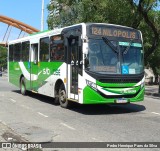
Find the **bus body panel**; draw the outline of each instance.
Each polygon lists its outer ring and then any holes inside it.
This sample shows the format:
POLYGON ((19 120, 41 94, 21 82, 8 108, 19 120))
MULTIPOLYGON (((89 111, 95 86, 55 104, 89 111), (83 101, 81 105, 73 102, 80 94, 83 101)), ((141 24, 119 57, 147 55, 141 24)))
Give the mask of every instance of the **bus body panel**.
POLYGON ((38 75, 37 72, 34 70, 30 70, 30 66, 35 65, 33 64, 35 63, 31 62, 29 67, 28 63, 29 64, 28 62, 10 62, 9 64, 10 68, 9 75, 9 82, 19 87, 20 81, 21 76, 24 76, 27 90, 32 91, 32 90, 41 94, 43 94, 49 96, 54 97, 54 87, 57 80, 60 79, 63 81, 66 76, 64 73, 64 72, 66 69, 66 64, 61 62, 43 63, 39 63, 38 71, 38 75), (22 66, 22 65, 19 64, 23 64, 23 69, 22 66), (38 81, 35 83, 33 82, 38 81), (33 86, 34 83, 34 88, 33 86))
POLYGON ((102 103, 100 104, 114 103, 118 103, 118 100, 124 100, 125 103, 128 103, 142 101, 144 100, 144 92, 145 90, 144 85, 144 81, 145 77, 144 77, 137 83, 121 83, 123 84, 117 83, 103 83, 98 81, 89 75, 85 72, 84 71, 83 88, 83 104, 97 104, 102 103))
MULTIPOLYGON (((119 99, 121 99, 121 97, 117 98, 110 98, 108 95, 108 98, 106 98, 101 95, 94 90, 87 86, 87 88, 86 86, 83 92, 84 94, 83 100, 85 101, 82 103, 87 104, 108 104, 108 103, 114 104, 118 103, 116 101, 119 99)), ((143 101, 144 99, 144 86, 140 91, 135 97, 131 98, 122 98, 127 100, 128 101, 124 103, 130 103, 134 102, 143 101)))

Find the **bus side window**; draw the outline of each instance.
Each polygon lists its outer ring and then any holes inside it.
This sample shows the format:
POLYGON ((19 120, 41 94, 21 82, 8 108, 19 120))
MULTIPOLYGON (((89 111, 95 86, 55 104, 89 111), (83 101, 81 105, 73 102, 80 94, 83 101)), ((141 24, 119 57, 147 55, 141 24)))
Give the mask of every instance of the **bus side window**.
POLYGON ((48 62, 49 60, 49 37, 45 37, 47 38, 41 38, 40 41, 40 61, 48 62))
POLYGON ((13 52, 14 56, 14 60, 15 62, 19 62, 21 59, 21 43, 16 43, 14 46, 14 54, 13 52))
POLYGON ((64 47, 63 36, 61 35, 55 35, 57 36, 52 36, 50 40, 50 60, 53 61, 64 61, 64 54, 65 56, 64 47))
POLYGON ((22 59, 20 59, 24 62, 30 61, 29 60, 29 50, 30 42, 28 41, 24 42, 22 42, 22 59))
POLYGON ((14 45, 12 44, 13 45, 9 45, 9 61, 12 62, 13 60, 13 55, 14 45))

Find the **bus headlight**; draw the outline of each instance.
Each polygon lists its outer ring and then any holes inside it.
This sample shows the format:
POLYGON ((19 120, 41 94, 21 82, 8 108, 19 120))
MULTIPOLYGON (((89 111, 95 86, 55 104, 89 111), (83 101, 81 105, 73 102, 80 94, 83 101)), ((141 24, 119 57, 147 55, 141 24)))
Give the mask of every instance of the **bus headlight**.
POLYGON ((86 80, 86 84, 90 87, 96 91, 97 91, 97 85, 94 83, 88 80, 86 80))

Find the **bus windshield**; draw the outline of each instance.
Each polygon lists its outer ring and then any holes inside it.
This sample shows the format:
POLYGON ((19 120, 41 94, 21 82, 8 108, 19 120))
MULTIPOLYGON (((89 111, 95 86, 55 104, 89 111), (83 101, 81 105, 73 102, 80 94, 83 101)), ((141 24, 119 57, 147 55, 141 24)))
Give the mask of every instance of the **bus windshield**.
POLYGON ((121 64, 122 68, 122 74, 125 74, 125 69, 123 71, 123 68, 125 68, 127 69, 127 73, 126 74, 139 74, 143 72, 143 66, 144 68, 143 61, 143 54, 142 45, 139 43, 132 43, 128 45, 128 43, 125 44, 125 42, 119 42, 120 51, 121 51, 122 60, 121 64))
POLYGON ((86 65, 86 70, 90 70, 88 71, 104 74, 139 74, 143 72, 143 56, 142 45, 139 43, 126 42, 110 41, 110 43, 106 42, 103 38, 101 39, 89 39, 89 44, 88 42, 89 48, 88 57, 88 65, 86 65))

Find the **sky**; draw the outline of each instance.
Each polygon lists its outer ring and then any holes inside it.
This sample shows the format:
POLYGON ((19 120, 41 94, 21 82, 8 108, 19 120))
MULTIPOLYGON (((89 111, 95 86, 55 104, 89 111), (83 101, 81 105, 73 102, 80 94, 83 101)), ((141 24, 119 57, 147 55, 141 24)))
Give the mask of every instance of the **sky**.
MULTIPOLYGON (((41 28, 41 16, 42 4, 42 0, 0 0, 0 15, 6 16, 22 22, 40 30, 41 28)), ((49 4, 50 0, 44 0, 44 30, 46 30, 48 29, 47 22, 47 18, 48 14, 47 5, 49 4)), ((8 25, 0 22, 0 42, 2 41, 8 25)), ((10 35, 9 40, 17 38, 20 32, 20 30, 13 28, 10 35)))

